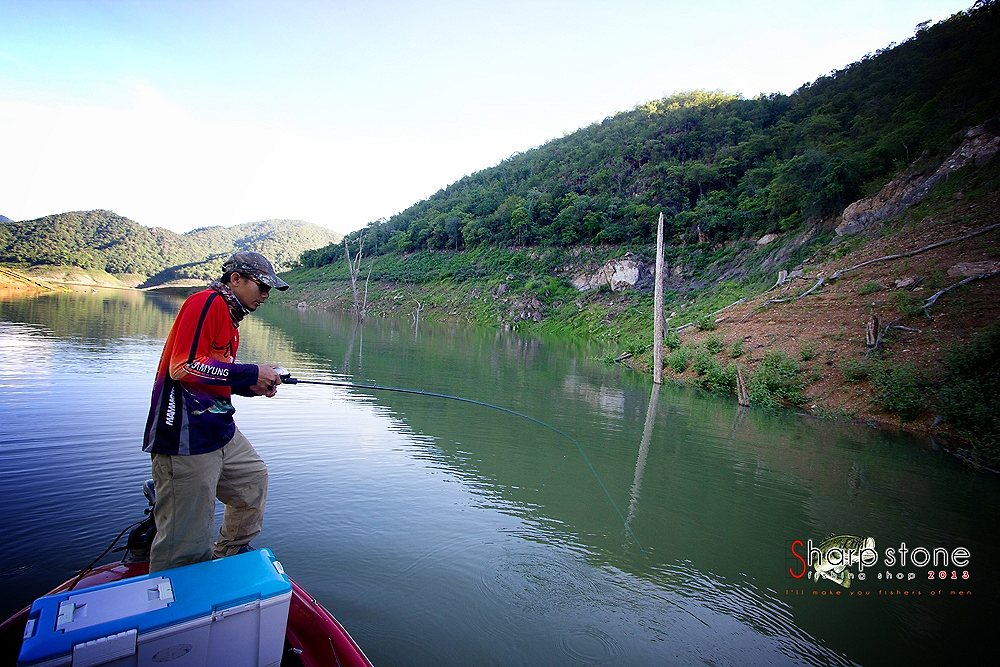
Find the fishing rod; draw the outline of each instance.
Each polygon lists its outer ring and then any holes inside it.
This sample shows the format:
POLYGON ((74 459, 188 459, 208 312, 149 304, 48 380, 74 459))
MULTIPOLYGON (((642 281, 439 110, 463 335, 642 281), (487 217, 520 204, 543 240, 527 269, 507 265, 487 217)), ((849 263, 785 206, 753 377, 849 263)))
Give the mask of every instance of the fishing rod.
POLYGON ((535 423, 571 441, 576 447, 591 473, 600 486, 608 501, 621 520, 626 530, 641 552, 643 547, 619 508, 577 439, 565 432, 541 420, 521 412, 497 405, 464 397, 410 388, 357 383, 344 381, 300 379, 292 376, 288 370, 281 366, 274 369, 281 379, 283 384, 306 384, 343 387, 411 394, 457 401, 497 410, 535 423))

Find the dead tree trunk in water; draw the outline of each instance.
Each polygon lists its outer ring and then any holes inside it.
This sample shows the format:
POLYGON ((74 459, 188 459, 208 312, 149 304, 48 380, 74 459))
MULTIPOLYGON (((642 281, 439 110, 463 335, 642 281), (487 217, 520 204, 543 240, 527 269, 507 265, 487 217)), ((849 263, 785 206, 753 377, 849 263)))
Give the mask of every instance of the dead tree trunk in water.
POLYGON ((738 399, 738 404, 745 407, 750 405, 749 393, 739 364, 736 364, 737 395, 738 399))
MULTIPOLYGON (((359 296, 358 279, 363 248, 364 240, 364 235, 359 240, 359 244, 357 252, 354 258, 352 259, 347 238, 344 239, 345 257, 348 265, 353 295, 353 309, 355 321, 359 322, 363 321, 365 314, 365 308, 366 304, 362 304, 359 296)), ((367 297, 367 280, 366 283, 366 289, 365 302, 367 297)))
POLYGON ((657 385, 662 384, 663 352, 664 326, 663 314, 664 246, 663 234, 664 214, 660 212, 657 227, 657 240, 655 266, 654 299, 653 362, 653 382, 657 385))

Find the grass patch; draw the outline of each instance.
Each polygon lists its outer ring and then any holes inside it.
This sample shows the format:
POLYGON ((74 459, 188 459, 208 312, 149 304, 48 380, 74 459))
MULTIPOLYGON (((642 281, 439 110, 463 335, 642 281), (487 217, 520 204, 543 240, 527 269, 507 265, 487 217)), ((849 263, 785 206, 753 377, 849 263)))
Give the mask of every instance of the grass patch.
POLYGON ((881 291, 885 289, 883 285, 873 281, 869 281, 858 290, 858 295, 866 295, 881 291))
POLYGON ((891 295, 890 300, 896 310, 901 314, 907 316, 915 316, 921 314, 924 301, 915 295, 904 291, 896 291, 891 295))

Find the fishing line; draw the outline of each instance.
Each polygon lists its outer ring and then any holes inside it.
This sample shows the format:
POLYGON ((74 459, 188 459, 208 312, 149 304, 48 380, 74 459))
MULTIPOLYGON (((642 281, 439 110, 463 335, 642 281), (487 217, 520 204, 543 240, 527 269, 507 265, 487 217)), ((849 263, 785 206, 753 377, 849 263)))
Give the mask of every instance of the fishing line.
POLYGON ((104 551, 88 565, 79 571, 74 577, 68 589, 74 588, 87 572, 88 572, 115 547, 118 542, 125 534, 129 530, 138 526, 148 519, 145 517, 131 524, 121 531, 112 541, 104 551))
MULTIPOLYGON (((525 419, 543 427, 571 441, 575 446, 612 507, 621 520, 625 529, 640 551, 644 551, 641 543, 615 502, 606 486, 587 456, 582 446, 577 439, 565 432, 547 423, 529 415, 502 406, 463 397, 416 389, 369 384, 361 384, 344 381, 302 380, 292 377, 285 368, 275 368, 284 384, 308 384, 343 387, 404 393, 464 402, 496 410, 525 419)), ((712 627, 698 616, 678 603, 665 600, 707 627, 712 627)))
POLYGON ((411 394, 457 401, 476 405, 496 410, 525 419, 543 427, 569 440, 574 444, 594 478, 598 483, 609 503, 621 520, 623 525, 631 538, 642 552, 643 547, 622 513, 577 439, 565 432, 547 423, 529 415, 501 406, 468 398, 446 394, 416 389, 370 384, 362 384, 344 381, 306 380, 292 377, 286 369, 276 368, 283 384, 308 384, 343 387, 411 394))

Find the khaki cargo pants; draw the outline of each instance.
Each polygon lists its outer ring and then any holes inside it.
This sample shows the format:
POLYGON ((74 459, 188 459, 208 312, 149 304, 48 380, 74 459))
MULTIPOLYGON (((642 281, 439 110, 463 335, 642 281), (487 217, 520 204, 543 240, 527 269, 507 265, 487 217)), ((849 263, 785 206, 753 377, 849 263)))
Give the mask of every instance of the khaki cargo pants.
POLYGON ((152 454, 152 472, 156 495, 154 512, 157 532, 151 546, 150 573, 162 570, 235 554, 261 532, 268 482, 267 467, 248 441, 237 428, 232 439, 221 449, 205 454, 181 456, 152 454), (213 539, 216 498, 225 504, 224 518, 213 549, 213 539))

